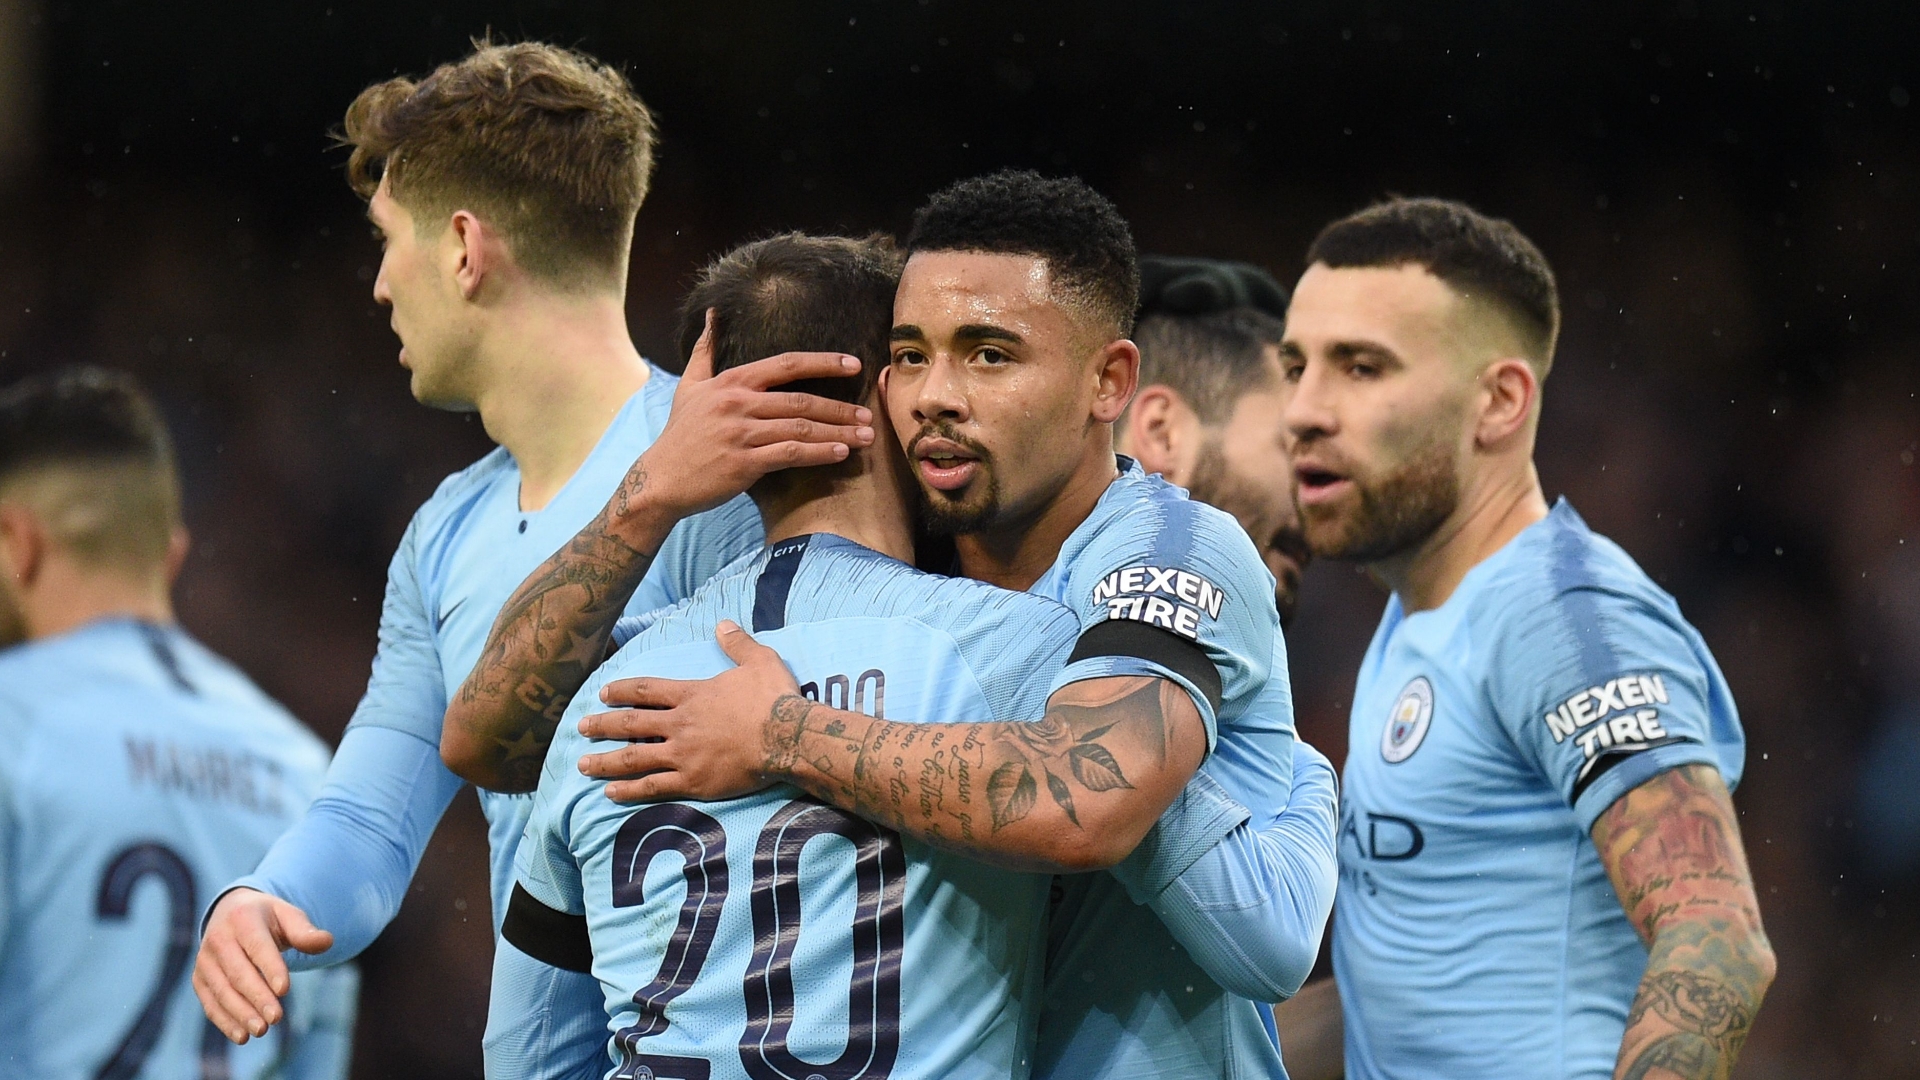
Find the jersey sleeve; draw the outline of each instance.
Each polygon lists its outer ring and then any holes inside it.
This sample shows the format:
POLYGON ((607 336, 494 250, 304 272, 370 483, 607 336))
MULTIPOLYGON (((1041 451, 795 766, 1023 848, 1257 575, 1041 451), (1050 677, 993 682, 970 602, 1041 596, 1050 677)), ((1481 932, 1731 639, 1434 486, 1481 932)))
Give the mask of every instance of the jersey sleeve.
POLYGON ((1143 507, 1133 520, 1116 522, 1073 560, 1063 599, 1079 616, 1082 629, 1066 667, 1053 679, 1053 689, 1086 679, 1135 675, 1170 679, 1188 690, 1206 726, 1209 751, 1217 740, 1218 714, 1225 703, 1251 700, 1268 679, 1279 626, 1272 578, 1241 528, 1230 516, 1203 504, 1177 498, 1143 507))
POLYGON ((447 703, 440 660, 433 634, 434 624, 419 578, 420 515, 416 516, 407 529, 391 562, 378 633, 378 646, 367 689, 350 722, 350 727, 382 727, 410 733, 438 747, 447 703))
MULTIPOLYGON (((1286 1000, 1299 990, 1315 963, 1334 900, 1338 878, 1337 855, 1338 803, 1337 782, 1331 763, 1310 745, 1295 743, 1288 806, 1265 828, 1255 829, 1241 809, 1239 822, 1171 879, 1130 877, 1128 871, 1137 868, 1131 858, 1113 871, 1137 902, 1147 903, 1198 965, 1225 989, 1252 1000, 1271 1003, 1286 1000)), ((1215 785, 1215 799, 1229 809, 1238 807, 1215 785)), ((1190 784, 1181 801, 1199 801, 1193 789, 1202 785, 1190 784)))
POLYGON ((609 1068, 607 1017, 599 981, 590 974, 559 969, 525 954, 510 941, 496 940, 487 1022, 482 1042, 485 1076, 524 1080, 598 1080, 609 1068))
POLYGON ((714 575, 746 553, 757 552, 764 546, 764 526, 756 505, 743 494, 715 508, 679 522, 670 533, 614 629, 612 641, 615 650, 640 633, 663 610, 689 598, 714 575))
POLYGON ((290 950, 286 959, 296 971, 334 964, 353 957, 373 941, 397 913, 433 831, 463 782, 441 763, 437 745, 407 732, 372 725, 348 728, 317 796, 300 820, 273 844, 255 871, 227 888, 253 888, 300 907, 316 926, 334 934, 334 945, 316 957, 290 950))
POLYGON ((1522 756, 1568 800, 1585 832, 1617 798, 1665 770, 1689 764, 1721 765, 1714 743, 1715 675, 1674 612, 1661 610, 1639 598, 1602 588, 1582 585, 1561 590, 1549 601, 1503 621, 1490 653, 1489 693, 1495 713, 1522 756))

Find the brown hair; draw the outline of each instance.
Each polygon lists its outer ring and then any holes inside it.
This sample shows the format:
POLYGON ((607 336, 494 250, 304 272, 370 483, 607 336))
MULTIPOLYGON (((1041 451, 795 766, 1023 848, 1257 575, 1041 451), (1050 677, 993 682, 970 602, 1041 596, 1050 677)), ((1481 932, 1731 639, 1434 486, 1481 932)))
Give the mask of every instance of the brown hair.
POLYGON ((784 387, 852 403, 862 403, 889 358, 892 307, 903 259, 892 238, 878 233, 859 238, 786 232, 743 244, 713 260, 701 272, 681 306, 681 343, 683 355, 690 353, 705 326, 706 311, 713 310, 713 370, 720 372, 787 351, 836 351, 859 357, 864 365, 859 376, 803 381, 784 387))
POLYGON ((531 273, 559 284, 578 284, 623 278, 635 215, 648 189, 655 136, 653 117, 618 70, 577 52, 541 42, 500 45, 476 39, 474 53, 417 81, 401 77, 367 87, 349 106, 338 141, 352 148, 347 168, 350 185, 364 198, 371 198, 384 174, 392 196, 425 222, 466 206, 502 229, 518 262, 531 273))
POLYGON ((1415 263, 1459 291, 1485 297, 1507 313, 1535 355, 1529 358, 1542 377, 1550 367, 1561 322, 1555 275, 1541 251, 1511 222, 1486 216, 1462 203, 1444 199, 1393 197, 1326 226, 1311 244, 1305 261, 1309 267, 1318 262, 1334 269, 1392 267, 1415 263))

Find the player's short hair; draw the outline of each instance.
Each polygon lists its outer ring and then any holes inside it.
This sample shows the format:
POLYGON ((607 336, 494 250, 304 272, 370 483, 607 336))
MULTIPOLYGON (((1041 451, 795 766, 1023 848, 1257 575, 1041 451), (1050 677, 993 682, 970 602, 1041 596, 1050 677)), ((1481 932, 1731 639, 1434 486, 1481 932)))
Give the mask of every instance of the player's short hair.
POLYGON ((470 208, 501 229, 517 261, 532 274, 561 286, 620 279, 629 253, 634 218, 648 190, 656 135, 653 118, 621 72, 576 51, 538 42, 500 45, 477 39, 472 55, 442 66, 423 79, 396 78, 367 87, 349 106, 338 140, 351 148, 347 169, 350 185, 364 198, 371 198, 384 174, 392 197, 425 223, 470 208))
POLYGON ((1560 325, 1560 311, 1555 276, 1542 252, 1510 221, 1488 217, 1462 203, 1444 199, 1394 197, 1327 225, 1312 242, 1306 257, 1306 265, 1322 264, 1332 268, 1421 266, 1458 291, 1488 299, 1508 315, 1533 355, 1528 358, 1542 376, 1550 367, 1560 325))
POLYGON ((1141 354, 1139 386, 1164 385, 1174 389, 1195 412, 1203 424, 1212 425, 1228 422, 1241 395, 1268 386, 1276 374, 1266 365, 1271 350, 1284 339, 1284 321, 1254 308, 1239 308, 1198 315, 1184 315, 1150 312, 1141 317, 1132 335, 1141 354))
POLYGON ((1052 287, 1065 305, 1078 308, 1116 339, 1131 333, 1140 284, 1138 261, 1129 226, 1114 204, 1077 178, 1048 178, 1031 171, 1006 170, 957 182, 936 193, 915 215, 907 243, 908 255, 923 251, 971 251, 1032 256, 1046 262, 1052 287))
POLYGON ((164 565, 174 531, 180 526, 180 494, 171 441, 158 410, 128 374, 82 365, 24 379, 0 391, 0 498, 20 498, 42 515, 56 542, 87 563, 141 569, 164 565))
POLYGON ((863 403, 889 357, 893 301, 903 260, 891 237, 879 234, 856 238, 786 232, 741 245, 707 264, 682 304, 680 341, 684 355, 690 354, 705 325, 705 311, 714 310, 712 347, 715 373, 787 351, 841 352, 858 357, 863 365, 859 376, 795 382, 786 387, 846 402, 863 403))

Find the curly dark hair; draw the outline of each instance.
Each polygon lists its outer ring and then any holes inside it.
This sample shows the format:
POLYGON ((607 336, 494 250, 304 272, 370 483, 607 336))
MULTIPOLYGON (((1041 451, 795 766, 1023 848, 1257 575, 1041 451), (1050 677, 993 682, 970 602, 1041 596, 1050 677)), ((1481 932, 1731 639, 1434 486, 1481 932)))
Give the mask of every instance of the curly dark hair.
POLYGON ((1306 265, 1322 264, 1330 268, 1421 266, 1459 291, 1486 296, 1511 316, 1536 355, 1530 358, 1542 374, 1550 366, 1561 320, 1556 280, 1544 254, 1510 221, 1489 217, 1460 202, 1442 199, 1393 197, 1327 225, 1312 242, 1306 257, 1306 265))
POLYGON ((1138 260, 1129 227, 1114 204, 1077 178, 1047 178, 1029 170, 1006 170, 958 182, 936 193, 915 215, 906 246, 909 256, 919 251, 972 251, 1033 256, 1046 262, 1053 287, 1066 303, 1082 308, 1117 337, 1130 335, 1139 292, 1138 260))

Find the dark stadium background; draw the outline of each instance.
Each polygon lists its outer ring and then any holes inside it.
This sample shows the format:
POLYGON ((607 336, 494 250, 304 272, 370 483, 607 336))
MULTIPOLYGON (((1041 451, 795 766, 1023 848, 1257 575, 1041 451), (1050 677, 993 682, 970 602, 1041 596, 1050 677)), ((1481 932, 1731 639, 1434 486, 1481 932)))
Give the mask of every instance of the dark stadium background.
MULTIPOLYGON (((1920 7, 1887 3, 1469 4, 964 4, 949 0, 675 4, 0 0, 0 374, 84 359, 133 369, 160 395, 181 442, 196 548, 179 591, 184 622, 327 736, 336 738, 360 693, 371 654, 386 562, 410 513, 441 477, 488 448, 477 422, 414 405, 384 315, 368 298, 377 252, 324 135, 362 84, 458 56, 479 32, 573 43, 625 66, 665 131, 654 192, 640 215, 629 311, 642 347, 666 359, 670 309, 693 266, 737 240, 770 229, 900 230, 929 189, 1007 163, 1080 174, 1119 201, 1145 250, 1247 258, 1291 279, 1317 226, 1386 192, 1453 195, 1515 220, 1543 246, 1560 273, 1567 327, 1547 395, 1540 459, 1545 481, 1649 568, 1705 632, 1737 692, 1751 742, 1740 806, 1781 971, 1739 1071, 1745 1077, 1920 1076, 1920 387, 1920 7)), ((399 920, 365 958, 358 1077, 477 1077, 488 948, 483 828, 466 795, 441 832, 399 920)), ((1315 567, 1291 642, 1302 733, 1342 758, 1347 692, 1383 597, 1349 568, 1315 567)))

